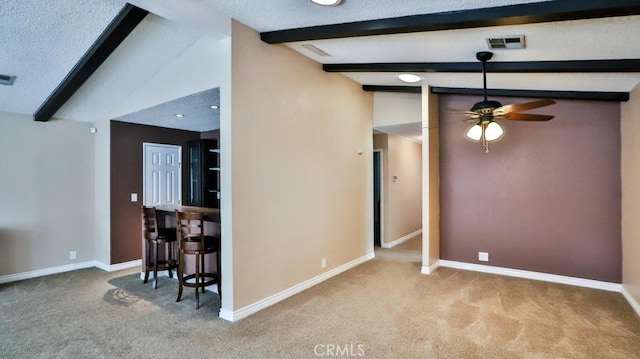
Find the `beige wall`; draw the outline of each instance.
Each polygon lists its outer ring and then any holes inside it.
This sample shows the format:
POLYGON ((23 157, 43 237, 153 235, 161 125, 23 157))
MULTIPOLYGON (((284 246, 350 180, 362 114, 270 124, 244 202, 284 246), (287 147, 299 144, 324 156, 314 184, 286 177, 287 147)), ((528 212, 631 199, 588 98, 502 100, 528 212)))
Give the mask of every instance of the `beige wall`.
POLYGON ((401 93, 374 92, 374 127, 399 125, 410 123, 417 123, 421 122, 421 94, 401 93))
POLYGON ((622 149, 621 157, 622 185, 622 257, 623 287, 634 299, 636 303, 640 302, 640 254, 640 221, 636 218, 640 212, 640 86, 637 86, 630 94, 630 100, 622 105, 621 123, 622 149))
POLYGON ((32 116, 0 113, 0 152, 2 168, 0 179, 0 266, 0 276, 94 260, 94 138, 90 131, 91 124, 72 121, 56 120, 43 123, 33 121, 32 116), (74 262, 68 259, 70 250, 77 250, 77 258, 74 262))
POLYGON ((234 310, 240 309, 372 252, 372 205, 372 95, 364 92, 358 84, 341 75, 323 72, 321 65, 282 45, 269 45, 261 41, 257 32, 235 22, 232 28, 232 119, 231 126, 232 160, 233 292, 234 310), (321 269, 321 258, 327 258, 328 268, 321 269))
POLYGON ((396 135, 384 134, 374 135, 374 149, 382 149, 383 165, 383 209, 383 224, 382 245, 391 243, 420 230, 422 226, 422 148, 421 144, 413 142, 396 135), (395 175, 397 179, 393 180, 395 175))

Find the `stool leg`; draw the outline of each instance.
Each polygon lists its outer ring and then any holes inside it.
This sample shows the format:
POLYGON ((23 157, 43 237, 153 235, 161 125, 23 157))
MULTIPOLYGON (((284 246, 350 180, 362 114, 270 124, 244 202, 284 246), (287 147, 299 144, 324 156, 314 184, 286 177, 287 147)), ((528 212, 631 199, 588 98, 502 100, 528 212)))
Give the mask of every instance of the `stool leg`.
POLYGON ((178 254, 178 271, 177 275, 179 284, 179 288, 178 295, 176 301, 178 303, 181 299, 182 294, 183 290, 183 280, 184 264, 181 251, 179 251, 178 254))
POLYGON ((158 276, 158 264, 159 258, 158 243, 157 240, 154 244, 155 259, 154 266, 154 277, 152 285, 152 288, 155 289, 157 288, 158 276))
POLYGON ((199 254, 196 254, 195 263, 195 293, 196 305, 196 309, 199 309, 199 290, 198 292, 200 281, 199 275, 200 273, 200 259, 198 258, 201 254, 197 253, 199 254))
MULTIPOLYGON (((205 270, 205 256, 203 253, 200 258, 201 260, 201 272, 203 273, 207 272, 205 270)), ((204 283, 206 278, 205 277, 201 277, 201 280, 202 286, 201 290, 204 295, 205 292, 205 288, 204 283)))
POLYGON ((216 263, 217 271, 216 275, 217 283, 217 287, 219 296, 221 299, 221 258, 220 251, 218 248, 218 250, 216 253, 216 263))
MULTIPOLYGON (((173 246, 174 248, 174 243, 169 241, 166 245, 166 257, 167 263, 171 263, 173 261, 174 255, 173 246)), ((169 278, 173 278, 173 268, 169 267, 168 270, 169 278)))
POLYGON ((146 257, 145 270, 145 274, 143 283, 147 283, 148 281, 150 264, 151 256, 151 250, 150 245, 148 240, 144 242, 146 243, 146 251, 147 253, 146 257))

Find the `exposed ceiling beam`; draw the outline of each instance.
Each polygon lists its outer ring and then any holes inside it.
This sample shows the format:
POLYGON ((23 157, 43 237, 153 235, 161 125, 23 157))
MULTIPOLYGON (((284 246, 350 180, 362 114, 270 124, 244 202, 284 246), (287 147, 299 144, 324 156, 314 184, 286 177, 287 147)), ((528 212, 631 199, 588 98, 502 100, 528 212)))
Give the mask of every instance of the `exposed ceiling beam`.
POLYGON ((364 91, 379 92, 386 92, 409 93, 414 93, 419 94, 423 91, 421 86, 391 86, 369 85, 363 85, 362 88, 364 91))
MULTIPOLYGON (((544 98, 563 99, 602 101, 611 101, 620 102, 629 100, 629 92, 605 92, 583 91, 559 91, 537 90, 520 90, 498 89, 488 89, 486 93, 490 96, 511 97, 544 98)), ((421 87, 415 86, 385 86, 363 85, 363 90, 367 91, 390 92, 415 93, 421 93, 421 87)), ((461 88, 439 87, 432 87, 431 92, 437 94, 453 94, 479 96, 483 96, 483 89, 477 88, 461 88)))
MULTIPOLYGON (((593 72, 640 72, 640 59, 621 59, 619 60, 581 60, 559 61, 536 61, 514 62, 487 62, 486 67, 488 72, 499 73, 570 73, 593 72)), ((481 62, 470 62, 426 63, 358 63, 336 64, 324 64, 323 69, 328 72, 447 72, 456 73, 481 72, 481 62)))
POLYGON ((640 0, 591 0, 587 1, 565 0, 556 0, 478 9, 436 13, 327 25, 273 31, 261 33, 261 39, 270 44, 300 41, 378 35, 458 29, 497 26, 527 24, 559 21, 587 19, 619 16, 640 15, 640 0))
POLYGON ((64 79, 34 114, 34 120, 39 121, 48 121, 85 82, 144 18, 149 12, 127 3, 112 21, 64 79))

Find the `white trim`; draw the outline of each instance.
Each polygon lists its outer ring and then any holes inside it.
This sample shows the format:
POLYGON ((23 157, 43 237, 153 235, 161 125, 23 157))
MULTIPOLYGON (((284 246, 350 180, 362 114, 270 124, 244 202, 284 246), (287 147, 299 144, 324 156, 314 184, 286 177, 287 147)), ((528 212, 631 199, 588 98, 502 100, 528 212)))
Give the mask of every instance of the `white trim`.
POLYGON ((440 265, 440 260, 434 262, 434 263, 427 267, 428 266, 423 266, 421 269, 421 273, 424 274, 428 275, 434 272, 440 265))
POLYGON ((603 290, 617 292, 621 292, 622 285, 618 283, 607 282, 580 278, 551 274, 529 271, 483 265, 461 262, 445 260, 439 260, 439 266, 446 267, 502 275, 530 279, 570 285, 603 290))
POLYGON ((0 284, 29 279, 50 275, 73 271, 76 270, 95 267, 102 270, 110 272, 131 268, 142 265, 142 259, 128 262, 120 263, 113 265, 109 265, 96 261, 89 261, 59 266, 24 272, 1 276, 0 277, 0 284))
POLYGON ((126 262, 110 265, 106 264, 96 261, 94 262, 94 266, 105 271, 110 272, 122 270, 142 266, 142 260, 140 259, 138 260, 137 260, 126 262))
POLYGON ((422 229, 419 230, 404 236, 392 242, 388 243, 381 242, 382 249, 383 248, 392 248, 422 233, 422 229))
POLYGON ((226 309, 221 309, 219 313, 220 318, 228 321, 235 322, 292 296, 301 292, 337 275, 342 273, 375 257, 375 254, 372 252, 336 268, 330 270, 326 272, 273 295, 256 302, 233 312, 226 309))
POLYGON ((622 285, 621 292, 630 305, 634 310, 639 317, 640 315, 640 305, 626 289, 622 285))
MULTIPOLYGON (((158 270, 158 278, 163 277, 169 277, 169 275, 168 270, 158 270)), ((153 270, 150 270, 149 273, 149 280, 150 280, 154 279, 153 270)), ((145 271, 143 269, 140 273, 140 279, 144 280, 145 271)))
POLYGON ((23 280, 28 279, 55 274, 76 270, 81 269, 90 268, 95 266, 95 261, 89 261, 87 262, 83 262, 47 268, 25 272, 12 274, 8 275, 0 276, 0 284, 23 280))

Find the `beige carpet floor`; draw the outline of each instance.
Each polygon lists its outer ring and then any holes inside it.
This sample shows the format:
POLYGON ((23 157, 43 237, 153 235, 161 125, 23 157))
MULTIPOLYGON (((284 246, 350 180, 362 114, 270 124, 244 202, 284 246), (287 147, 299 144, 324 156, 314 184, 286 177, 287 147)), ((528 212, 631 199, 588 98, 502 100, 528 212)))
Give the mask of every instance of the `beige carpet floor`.
POLYGON ((178 284, 167 278, 161 278, 158 290, 139 280, 139 269, 108 273, 94 268, 7 284, 0 286, 0 358, 327 358, 331 357, 400 358, 640 358, 640 321, 621 294, 577 287, 442 268, 429 276, 420 274, 420 240, 415 239, 395 248, 377 250, 375 259, 236 323, 225 322, 216 316, 220 305, 216 294, 208 293, 201 297, 201 309, 193 310, 193 291, 188 291, 181 302, 174 303, 178 284))

